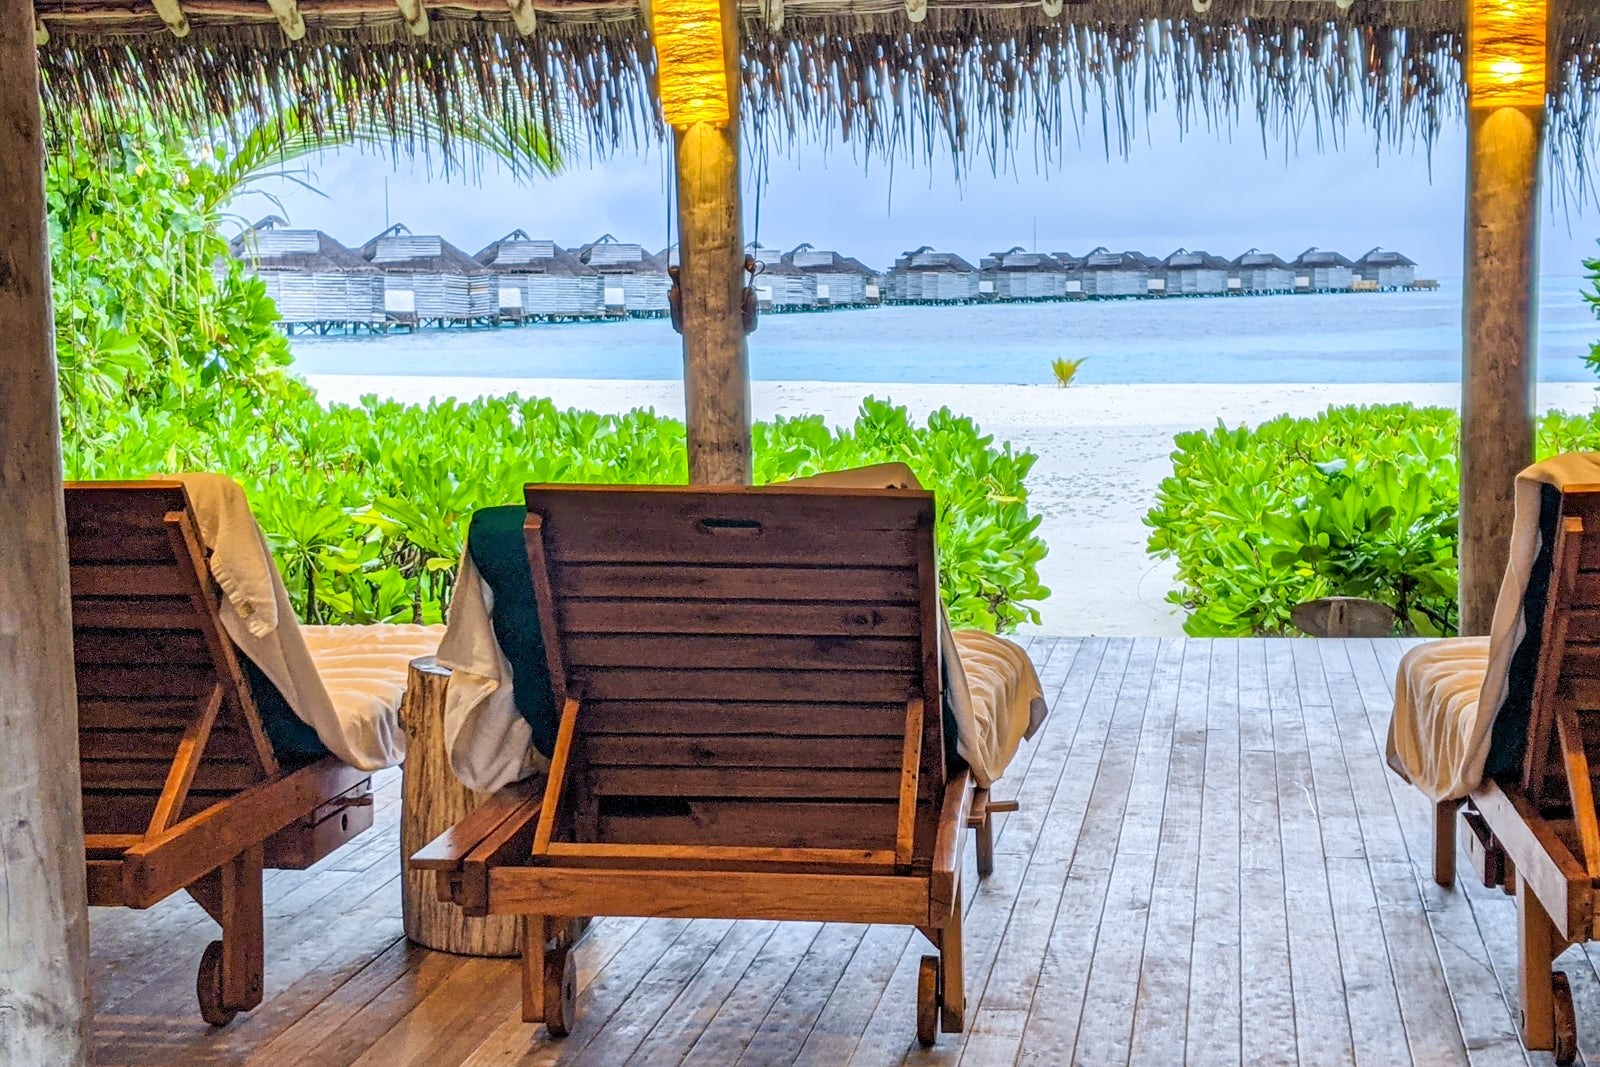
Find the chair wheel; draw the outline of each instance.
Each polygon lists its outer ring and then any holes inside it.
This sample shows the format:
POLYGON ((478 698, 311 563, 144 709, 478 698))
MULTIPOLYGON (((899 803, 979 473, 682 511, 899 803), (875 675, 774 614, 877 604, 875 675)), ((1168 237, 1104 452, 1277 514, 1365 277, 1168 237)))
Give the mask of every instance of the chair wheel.
POLYGON ((1554 1012, 1554 1045, 1553 1054, 1555 1062, 1564 1067, 1575 1062, 1578 1050, 1575 1010, 1570 984, 1564 972, 1557 971, 1552 974, 1552 988, 1554 1012))
POLYGON ((940 1014, 939 968, 937 955, 926 955, 921 957, 918 975, 917 1000, 917 1038, 920 1045, 930 1047, 935 1044, 940 1014))
POLYGON ((220 940, 211 941, 202 954, 196 980, 196 993, 202 1017, 208 1024, 217 1027, 227 1026, 237 1015, 239 1010, 225 1007, 223 1003, 223 982, 222 967, 223 945, 220 940))
POLYGON ((547 952, 544 962, 544 982, 545 1028, 552 1038, 566 1037, 576 1020, 577 978, 575 963, 569 949, 563 947, 547 952))

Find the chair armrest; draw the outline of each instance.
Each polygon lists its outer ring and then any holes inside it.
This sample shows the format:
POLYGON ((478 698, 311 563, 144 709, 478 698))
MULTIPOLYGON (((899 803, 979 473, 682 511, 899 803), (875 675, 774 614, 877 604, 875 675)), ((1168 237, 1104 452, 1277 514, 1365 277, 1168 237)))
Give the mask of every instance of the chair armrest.
POLYGON ((953 909, 969 815, 974 795, 974 786, 970 769, 964 768, 946 783, 934 849, 930 886, 930 907, 935 914, 945 914, 953 909))
POLYGON ((456 823, 411 856, 408 863, 413 869, 447 871, 459 870, 468 855, 495 832, 507 820, 515 815, 530 800, 537 803, 541 798, 540 783, 531 781, 522 781, 505 786, 456 823))

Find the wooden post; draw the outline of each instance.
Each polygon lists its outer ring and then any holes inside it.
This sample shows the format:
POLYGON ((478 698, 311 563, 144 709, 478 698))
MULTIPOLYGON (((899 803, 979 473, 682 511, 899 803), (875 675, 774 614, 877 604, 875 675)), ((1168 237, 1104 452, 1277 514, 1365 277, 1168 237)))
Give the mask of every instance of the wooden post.
POLYGON ((1541 108, 1468 109, 1468 173, 1463 310, 1464 349, 1460 480, 1460 632, 1466 636, 1490 633, 1496 597, 1508 558, 1515 475, 1534 459, 1534 397, 1538 276, 1539 168, 1543 153, 1545 118, 1541 108))
POLYGON ((721 128, 703 122, 675 132, 685 389, 690 480, 693 484, 750 484, 752 477, 750 394, 747 350, 741 310, 744 281, 739 158, 739 12, 736 0, 721 0, 721 18, 728 77, 729 121, 721 128))
POLYGON ((0 806, 0 1064, 86 1064, 89 1044, 88 935, 74 680, 65 546, 58 402, 43 177, 44 155, 33 5, 29 0, 0 2, 0 545, 0 806))

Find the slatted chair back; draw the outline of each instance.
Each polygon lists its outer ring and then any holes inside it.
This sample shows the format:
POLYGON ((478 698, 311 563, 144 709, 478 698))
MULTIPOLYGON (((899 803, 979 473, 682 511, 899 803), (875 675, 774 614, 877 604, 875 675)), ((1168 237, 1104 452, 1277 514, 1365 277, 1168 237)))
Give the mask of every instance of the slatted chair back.
POLYGON ((544 847, 565 861, 609 864, 789 860, 818 867, 867 863, 907 870, 929 866, 945 777, 945 752, 938 640, 939 605, 932 494, 920 491, 803 487, 707 488, 528 486, 527 542, 551 672, 564 715, 535 855, 544 847))
POLYGON ((219 622, 219 592, 209 572, 196 521, 181 482, 68 483, 65 494, 85 829, 92 842, 156 835, 220 797, 236 793, 276 775, 280 771, 240 667, 238 655, 219 622))

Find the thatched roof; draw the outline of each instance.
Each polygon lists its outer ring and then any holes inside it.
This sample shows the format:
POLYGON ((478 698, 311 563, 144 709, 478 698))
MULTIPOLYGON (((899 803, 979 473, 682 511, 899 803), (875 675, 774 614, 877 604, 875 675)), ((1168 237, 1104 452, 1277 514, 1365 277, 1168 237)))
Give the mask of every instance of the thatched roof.
POLYGON ((1250 269, 1287 270, 1291 269, 1291 265, 1275 254, 1261 252, 1257 249, 1252 248, 1233 261, 1231 266, 1236 269, 1250 269))
POLYGON ((1160 261, 1136 251, 1126 251, 1115 254, 1102 246, 1090 252, 1085 258, 1082 265, 1085 270, 1147 270, 1161 267, 1160 261))
MULTIPOLYGON (((1185 124, 1250 117, 1291 140, 1336 136, 1349 119, 1361 119, 1383 141, 1426 140, 1463 107, 1464 0, 1074 0, 930 0, 922 22, 910 19, 905 0, 744 0, 745 122, 756 136, 784 142, 799 131, 828 131, 863 147, 996 159, 1033 143, 1056 155, 1083 131, 1105 131, 1108 150, 1126 149, 1147 109, 1174 108, 1185 124)), ((47 106, 53 116, 152 99, 196 122, 271 109, 285 101, 301 109, 312 128, 337 128, 407 112, 428 117, 469 104, 504 122, 584 126, 598 149, 660 137, 663 130, 649 89, 653 60, 637 0, 427 0, 426 19, 411 27, 389 0, 181 0, 38 0, 47 106), (294 7, 304 26, 279 16, 294 7)), ((1600 5, 1588 0, 1555 0, 1552 152, 1568 162, 1588 144, 1590 103, 1600 98, 1600 5)))
POLYGON ((1227 260, 1203 251, 1193 252, 1180 248, 1167 258, 1162 265, 1169 270, 1228 270, 1231 265, 1227 260))
POLYGON ((572 250, 578 261, 602 273, 666 273, 670 260, 675 256, 675 248, 664 249, 659 255, 653 255, 641 245, 619 241, 610 234, 606 234, 594 241, 572 250))
POLYGON ((285 220, 277 216, 266 216, 229 242, 232 257, 247 262, 254 271, 288 271, 320 273, 337 271, 371 273, 376 269, 360 255, 319 230, 291 228, 285 220))
POLYGON ((1302 253, 1294 262, 1293 266, 1297 268, 1353 268, 1354 264, 1348 258, 1337 252, 1323 250, 1313 247, 1302 253))
POLYGON ((786 263, 803 273, 856 274, 869 279, 877 277, 878 273, 857 259, 844 256, 836 251, 817 249, 809 243, 802 243, 783 257, 786 263))
POLYGON ((930 246, 922 246, 917 249, 906 253, 897 261, 889 273, 898 274, 911 272, 918 273, 975 273, 976 269, 957 254, 936 251, 930 246))
POLYGON ((1063 273, 1066 269, 1060 261, 1048 254, 1044 253, 1025 251, 1020 245, 1004 252, 996 252, 982 259, 981 268, 987 272, 997 272, 1063 273))
POLYGON ((403 273, 479 275, 487 271, 483 266, 465 252, 436 235, 416 235, 402 224, 396 224, 377 235, 363 246, 360 256, 372 265, 386 272, 403 273))
POLYGON ((536 240, 523 230, 517 229, 487 246, 473 257, 478 263, 500 274, 554 274, 593 276, 597 271, 580 261, 572 252, 561 248, 552 240, 536 240))
POLYGON ((1356 266, 1363 267, 1413 267, 1418 266, 1415 262, 1403 254, 1379 248, 1375 248, 1356 261, 1356 266))

